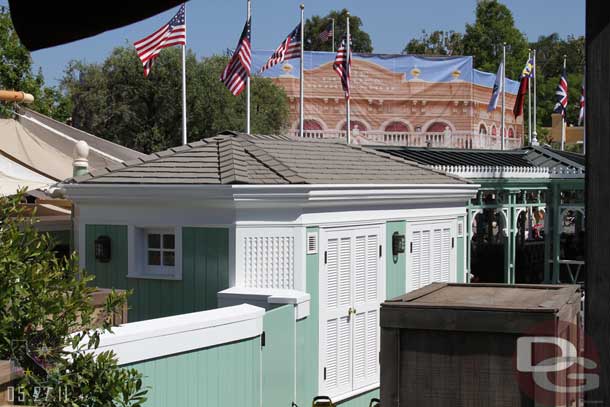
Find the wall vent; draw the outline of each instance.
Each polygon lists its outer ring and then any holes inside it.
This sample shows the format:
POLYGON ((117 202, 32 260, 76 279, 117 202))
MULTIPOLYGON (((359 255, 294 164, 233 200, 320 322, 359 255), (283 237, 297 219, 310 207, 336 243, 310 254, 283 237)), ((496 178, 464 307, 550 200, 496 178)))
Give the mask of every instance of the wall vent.
POLYGON ((243 238, 244 268, 245 286, 259 288, 271 288, 294 289, 294 236, 268 233, 264 234, 262 233, 257 236, 247 236, 243 238))
POLYGON ((457 236, 459 237, 463 237, 464 233, 464 222, 460 220, 460 221, 457 222, 457 236))
POLYGON ((318 252, 318 233, 314 232, 308 232, 307 235, 307 254, 317 254, 318 252))

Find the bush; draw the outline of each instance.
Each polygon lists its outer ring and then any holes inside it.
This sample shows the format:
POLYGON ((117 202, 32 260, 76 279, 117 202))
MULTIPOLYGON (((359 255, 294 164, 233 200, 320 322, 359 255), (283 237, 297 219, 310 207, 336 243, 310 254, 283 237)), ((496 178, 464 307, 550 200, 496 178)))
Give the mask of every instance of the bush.
MULTIPOLYGON (((140 406, 146 399, 147 390, 142 387, 141 374, 134 369, 120 368, 113 352, 105 352, 96 356, 91 352, 98 347, 101 333, 112 331, 109 317, 100 326, 93 327, 93 307, 89 298, 94 290, 89 284, 94 278, 78 268, 78 260, 74 253, 68 258, 57 258, 53 251, 55 243, 48 234, 39 232, 35 227, 35 218, 22 203, 23 192, 11 197, 0 197, 0 359, 11 359, 26 372, 15 391, 23 403, 50 406, 140 406)), ((125 304, 127 295, 113 292, 107 297, 104 312, 110 316, 125 304)))

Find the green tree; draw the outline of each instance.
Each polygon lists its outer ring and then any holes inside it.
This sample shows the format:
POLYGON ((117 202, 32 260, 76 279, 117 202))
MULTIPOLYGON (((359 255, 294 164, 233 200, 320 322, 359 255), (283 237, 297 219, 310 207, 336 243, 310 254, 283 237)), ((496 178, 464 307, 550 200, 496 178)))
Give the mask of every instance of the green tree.
MULTIPOLYGON (((42 113, 62 121, 70 115, 70 103, 57 88, 44 86, 44 79, 40 69, 35 75, 33 72, 32 61, 30 53, 21 43, 14 29, 9 12, 4 7, 0 7, 0 89, 24 91, 33 95, 36 101, 29 107, 42 113)), ((11 110, 8 104, 0 103, 0 117, 7 117, 11 115, 11 110)))
MULTIPOLYGON (((74 107, 72 114, 73 125, 122 145, 147 153, 180 145, 182 136, 181 71, 181 51, 177 48, 164 49, 157 59, 148 77, 144 78, 142 65, 133 47, 117 47, 102 64, 91 64, 75 61, 71 62, 62 81, 62 86, 70 98, 74 107)), ((218 79, 229 58, 217 56, 198 61, 193 53, 189 51, 186 59, 187 81, 187 118, 188 140, 192 141, 215 135, 222 130, 245 131, 245 91, 238 97, 233 97, 218 79)), ((251 122, 253 133, 279 134, 287 125, 289 111, 287 98, 284 91, 267 78, 252 77, 252 113, 251 122)))
MULTIPOLYGON (((346 33, 346 20, 348 13, 347 9, 332 11, 325 16, 313 16, 306 20, 304 33, 305 45, 305 50, 316 51, 332 51, 332 40, 322 42, 319 37, 320 34, 328 25, 333 18, 335 22, 335 51, 339 46, 346 33)), ((352 48, 353 52, 369 53, 373 52, 372 42, 369 34, 362 29, 362 19, 354 15, 350 15, 350 34, 352 38, 352 48)))
POLYGON ((420 38, 411 40, 404 48, 403 53, 422 55, 463 55, 464 49, 463 40, 463 36, 460 32, 436 30, 429 34, 424 29, 420 38))
POLYGON ((536 49, 537 65, 537 106, 538 124, 547 127, 551 126, 551 117, 556 101, 555 93, 563 68, 564 54, 567 58, 566 69, 568 76, 568 97, 567 122, 576 125, 578 121, 580 96, 584 75, 585 53, 585 42, 583 36, 578 37, 572 36, 562 39, 556 32, 547 36, 540 36, 537 41, 530 44, 531 49, 536 49))
POLYGON ((502 57, 502 48, 504 42, 507 46, 506 57, 506 70, 507 76, 514 79, 518 78, 526 62, 528 53, 528 43, 524 34, 517 29, 511 12, 506 6, 495 0, 486 0, 478 3, 476 11, 476 20, 474 24, 467 24, 463 40, 465 55, 473 55, 475 68, 489 72, 496 72, 502 57))
MULTIPOLYGON (((89 285, 93 278, 79 268, 77 258, 73 255, 67 259, 59 259, 53 254, 54 241, 48 234, 37 232, 33 219, 25 206, 21 204, 23 197, 22 192, 12 197, 0 197, 0 359, 12 359, 26 372, 15 393, 25 396, 26 404, 42 405, 50 407, 71 406, 105 407, 110 406, 139 406, 144 402, 147 390, 142 388, 141 374, 134 369, 120 368, 113 353, 107 351, 95 356, 90 352, 98 348, 101 333, 110 331, 110 323, 108 318, 99 326, 94 324, 93 309, 90 299, 93 289, 89 285)), ((126 296, 112 293, 108 298, 104 312, 109 316, 125 303, 126 296)))

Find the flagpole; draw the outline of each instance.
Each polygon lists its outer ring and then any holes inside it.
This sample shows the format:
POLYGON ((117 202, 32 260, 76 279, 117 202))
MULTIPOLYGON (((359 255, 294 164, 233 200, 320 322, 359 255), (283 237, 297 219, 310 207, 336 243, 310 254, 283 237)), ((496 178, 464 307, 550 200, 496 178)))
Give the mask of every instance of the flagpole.
MULTIPOLYGON (((566 108, 563 108, 562 124, 561 143, 561 151, 564 151, 565 145, 566 132, 566 128, 567 110, 567 105, 566 108)), ((564 55, 563 67, 563 71, 565 74, 566 67, 567 55, 564 55)))
MULTIPOLYGON (((528 140, 531 146, 532 144, 532 82, 528 78, 527 83, 527 118, 528 140)), ((532 56, 532 49, 528 49, 527 60, 528 64, 532 56)))
POLYGON ((536 146, 540 145, 537 139, 537 78, 536 80, 537 74, 537 51, 535 48, 533 51, 533 73, 534 71, 533 78, 533 119, 532 140, 531 144, 536 146))
POLYGON ((586 122, 586 113, 587 115, 586 98, 587 93, 586 90, 586 66, 585 64, 584 70, 583 83, 581 86, 582 92, 581 92, 584 97, 584 106, 582 107, 583 111, 582 119, 583 131, 583 154, 586 154, 586 135, 587 137, 586 130, 587 129, 586 122))
MULTIPOLYGON (((346 16, 346 69, 348 73, 348 79, 350 74, 351 53, 350 40, 349 12, 348 12, 346 16)), ((350 99, 348 95, 346 98, 346 140, 347 144, 351 144, 351 131, 350 108, 350 99)))
POLYGON ((303 129, 304 131, 304 7, 305 7, 303 3, 300 4, 301 16, 300 43, 300 56, 300 92, 300 118, 299 135, 302 139, 304 135, 303 129))
MULTIPOLYGON (((250 112, 251 102, 250 75, 247 76, 246 83, 246 133, 249 134, 251 133, 251 127, 250 125, 251 121, 250 112)), ((247 0, 247 21, 251 24, 251 1, 247 0)), ((250 24, 250 33, 252 28, 250 24)))
POLYGON ((503 43, 502 76, 502 103, 501 126, 501 150, 505 150, 505 93, 505 89, 506 85, 505 81, 506 73, 505 75, 506 63, 506 43, 503 43))
MULTIPOLYGON (((185 39, 185 43, 182 47, 182 109, 182 144, 185 145, 188 143, 187 136, 187 128, 186 95, 186 37, 185 39)), ((184 24, 186 28, 186 6, 184 3, 184 24)))
POLYGON ((331 19, 332 23, 332 51, 334 54, 335 50, 335 22, 334 18, 331 19))

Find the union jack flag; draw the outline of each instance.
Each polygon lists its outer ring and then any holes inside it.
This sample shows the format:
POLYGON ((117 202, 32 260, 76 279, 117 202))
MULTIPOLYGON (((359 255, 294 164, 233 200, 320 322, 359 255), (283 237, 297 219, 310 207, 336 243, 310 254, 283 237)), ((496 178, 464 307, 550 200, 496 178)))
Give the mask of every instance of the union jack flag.
MULTIPOLYGON (((340 76, 343 90, 344 90, 346 99, 349 99, 350 95, 350 81, 351 59, 351 46, 349 54, 347 51, 347 39, 344 37, 339 48, 338 48, 335 60, 333 64, 333 68, 337 73, 340 76)), ((350 46, 351 44, 351 37, 350 39, 350 46)))
POLYGON ((138 56, 142 62, 144 69, 144 76, 147 77, 155 60, 162 49, 177 45, 186 45, 186 39, 185 5, 182 4, 177 13, 170 21, 152 34, 134 43, 138 56))
POLYGON ((325 42, 329 40, 332 37, 333 33, 333 22, 331 21, 326 27, 319 35, 319 37, 320 41, 325 42))
POLYGON ((234 96, 237 96, 245 89, 247 80, 250 75, 252 62, 251 57, 250 26, 250 19, 248 19, 245 24, 244 28, 232 57, 222 73, 220 79, 234 96))
POLYGON ((557 102, 554 108, 554 113, 560 113, 565 121, 566 115, 566 111, 568 103, 568 85, 566 71, 564 67, 558 86, 555 93, 557 102))
POLYGON ((287 37, 278 47, 273 53, 265 64, 260 70, 259 73, 261 73, 277 64, 290 59, 301 57, 301 24, 299 23, 288 35, 287 37))

